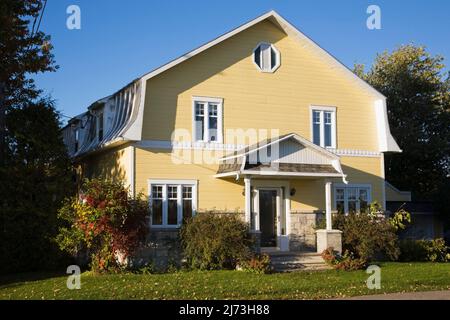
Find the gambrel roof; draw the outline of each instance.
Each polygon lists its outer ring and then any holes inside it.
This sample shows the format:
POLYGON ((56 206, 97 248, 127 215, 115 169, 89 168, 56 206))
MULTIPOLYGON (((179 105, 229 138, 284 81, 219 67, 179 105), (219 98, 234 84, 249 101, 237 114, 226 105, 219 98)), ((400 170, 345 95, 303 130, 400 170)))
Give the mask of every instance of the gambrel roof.
MULTIPOLYGON (((241 32, 267 19, 289 36, 299 41, 299 45, 319 57, 333 69, 354 84, 374 97, 374 105, 378 130, 379 152, 401 152, 390 132, 387 115, 386 97, 360 78, 333 56, 304 34, 277 13, 272 10, 183 55, 143 75, 112 95, 97 101, 107 106, 115 105, 116 112, 111 114, 113 124, 121 124, 110 128, 101 141, 93 141, 89 133, 83 135, 84 141, 77 152, 71 152, 71 156, 78 156, 91 151, 129 141, 140 141, 142 137, 142 130, 147 81, 152 78, 162 73, 241 32)), ((72 138, 74 133, 64 132, 65 140, 72 138)), ((66 128, 70 128, 69 124, 66 128)))

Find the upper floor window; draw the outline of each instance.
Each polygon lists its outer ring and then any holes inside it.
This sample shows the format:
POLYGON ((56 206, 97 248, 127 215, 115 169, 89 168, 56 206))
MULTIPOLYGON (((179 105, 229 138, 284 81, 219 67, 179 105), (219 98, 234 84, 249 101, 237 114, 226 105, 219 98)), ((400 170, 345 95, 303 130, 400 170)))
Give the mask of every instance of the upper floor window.
POLYGON ((193 97, 194 110, 193 115, 193 141, 214 142, 222 143, 223 139, 222 98, 193 97))
POLYGON ((336 148, 336 107, 321 107, 311 106, 311 131, 312 139, 313 143, 322 147, 327 148, 336 148))
POLYGON ((149 182, 150 197, 151 205, 151 225, 154 227, 175 228, 181 226, 183 221, 192 217, 196 210, 197 181, 193 180, 157 180, 149 182))
POLYGON ((77 152, 79 148, 79 129, 75 129, 74 134, 74 152, 77 152))
POLYGON ((338 213, 346 213, 364 212, 367 210, 368 206, 371 201, 371 185, 350 185, 352 184, 344 186, 342 185, 336 185, 334 189, 335 199, 335 207, 338 213))
POLYGON ((257 66, 262 72, 274 72, 280 65, 280 54, 278 50, 271 44, 263 42, 258 45, 254 50, 253 56, 254 62, 257 66))
POLYGON ((103 140, 104 132, 104 125, 103 112, 102 112, 98 114, 97 118, 98 136, 98 141, 102 141, 103 140))

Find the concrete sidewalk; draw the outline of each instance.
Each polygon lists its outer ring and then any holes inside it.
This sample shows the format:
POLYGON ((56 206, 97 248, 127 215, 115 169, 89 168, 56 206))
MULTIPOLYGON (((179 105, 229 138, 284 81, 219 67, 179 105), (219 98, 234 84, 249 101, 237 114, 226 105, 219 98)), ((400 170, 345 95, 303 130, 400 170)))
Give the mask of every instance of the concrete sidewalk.
POLYGON ((417 292, 395 293, 372 295, 360 296, 345 298, 341 300, 450 300, 450 290, 445 291, 437 291, 417 292))

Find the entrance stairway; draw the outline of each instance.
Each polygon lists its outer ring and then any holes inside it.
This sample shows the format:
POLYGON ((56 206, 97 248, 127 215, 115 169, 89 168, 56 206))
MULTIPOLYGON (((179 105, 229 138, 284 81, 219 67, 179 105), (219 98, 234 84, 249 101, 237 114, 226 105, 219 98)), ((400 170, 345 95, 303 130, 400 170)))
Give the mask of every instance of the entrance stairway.
POLYGON ((319 253, 313 252, 291 252, 271 251, 261 252, 266 253, 271 257, 271 263, 273 267, 276 272, 288 272, 304 270, 308 271, 315 270, 323 270, 332 269, 325 262, 319 253))

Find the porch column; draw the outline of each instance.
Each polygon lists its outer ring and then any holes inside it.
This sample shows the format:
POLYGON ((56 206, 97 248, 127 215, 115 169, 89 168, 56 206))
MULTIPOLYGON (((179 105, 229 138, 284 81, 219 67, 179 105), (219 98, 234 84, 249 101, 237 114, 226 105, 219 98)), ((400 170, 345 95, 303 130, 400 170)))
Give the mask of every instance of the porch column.
POLYGON ((326 181, 325 184, 325 202, 326 206, 325 210, 326 216, 326 230, 332 230, 332 224, 331 205, 331 183, 330 181, 326 181))
POLYGON ((246 177, 244 178, 245 190, 245 221, 248 223, 252 222, 251 221, 251 179, 250 177, 246 177))
POLYGON ((333 230, 332 227, 331 202, 331 181, 325 181, 325 189, 326 211, 325 209, 326 217, 326 229, 316 230, 317 240, 317 252, 322 253, 325 249, 332 248, 337 252, 342 253, 342 231, 338 230, 333 230))

